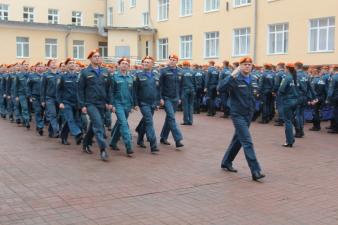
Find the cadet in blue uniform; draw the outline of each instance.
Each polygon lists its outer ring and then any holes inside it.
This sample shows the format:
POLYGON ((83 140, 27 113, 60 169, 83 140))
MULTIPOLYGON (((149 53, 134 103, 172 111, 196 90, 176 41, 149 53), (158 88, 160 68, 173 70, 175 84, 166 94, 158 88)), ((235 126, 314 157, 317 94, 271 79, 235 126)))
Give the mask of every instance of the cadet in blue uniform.
POLYGON ((160 74, 160 104, 164 107, 166 114, 165 121, 161 133, 161 137, 160 142, 165 145, 171 145, 167 140, 170 132, 171 132, 176 144, 176 149, 185 146, 181 142, 183 137, 179 128, 176 122, 175 114, 177 107, 180 102, 180 79, 182 79, 181 74, 181 69, 177 67, 178 58, 179 57, 173 54, 169 56, 169 60, 168 67, 161 69, 160 74))
POLYGON ((108 72, 105 68, 100 67, 100 55, 98 49, 97 49, 90 52, 87 58, 90 60, 91 64, 85 69, 81 71, 81 73, 78 84, 78 98, 79 104, 83 113, 88 113, 90 119, 90 123, 88 131, 84 137, 83 142, 83 151, 89 154, 92 154, 90 147, 92 144, 92 139, 95 135, 98 145, 100 149, 100 154, 101 160, 106 161, 108 160, 108 154, 106 150, 107 146, 104 137, 104 116, 105 108, 112 109, 111 101, 110 88, 110 78, 108 72))
POLYGON ((138 136, 137 143, 140 147, 145 148, 144 140, 144 135, 146 134, 147 139, 150 143, 151 153, 157 153, 159 150, 157 146, 156 136, 153 121, 153 117, 154 111, 158 109, 159 103, 159 75, 157 71, 153 69, 153 58, 149 56, 143 57, 142 63, 144 67, 144 70, 139 72, 136 76, 135 85, 136 105, 139 107, 143 117, 138 126, 136 130, 138 132, 138 136))
POLYGON ((311 84, 312 88, 314 91, 317 101, 313 102, 312 106, 313 110, 313 118, 312 123, 313 121, 313 127, 308 130, 312 131, 320 131, 321 129, 321 123, 320 112, 325 103, 325 102, 327 98, 326 85, 324 81, 320 75, 319 72, 318 68, 313 68, 312 71, 312 75, 311 84))
POLYGON ((238 172, 234 167, 233 169, 232 163, 239 151, 241 147, 243 147, 246 159, 250 168, 253 180, 256 181, 266 176, 261 173, 261 169, 256 157, 252 140, 249 130, 249 128, 255 108, 255 96, 258 90, 258 85, 251 75, 252 65, 252 59, 248 57, 240 59, 240 65, 239 70, 235 70, 232 75, 220 82, 219 87, 220 92, 230 92, 230 106, 231 110, 230 113, 235 129, 235 133, 229 146, 223 158, 221 166, 224 169, 230 172, 238 172))
POLYGON ((119 68, 111 79, 111 87, 113 110, 116 114, 117 120, 112 130, 111 140, 110 145, 114 150, 118 150, 117 143, 121 135, 125 145, 127 156, 131 156, 134 152, 132 146, 132 138, 128 123, 128 118, 129 114, 135 106, 135 97, 134 90, 133 77, 129 73, 130 60, 123 57, 118 62, 119 68))
MULTIPOLYGON (((323 66, 321 71, 322 75, 322 79, 325 83, 326 91, 326 95, 328 95, 328 92, 331 80, 332 80, 332 75, 333 77, 334 73, 330 73, 329 68, 328 66, 323 66)), ((335 122, 334 118, 330 118, 330 125, 327 127, 325 128, 329 130, 336 126, 335 123, 335 122)), ((329 106, 333 107, 332 105, 329 106)))
POLYGON ((204 89, 205 75, 204 73, 198 64, 194 64, 193 66, 193 70, 195 78, 196 86, 196 92, 194 100, 194 113, 199 114, 200 112, 202 98, 204 89))
POLYGON ((334 66, 333 69, 333 74, 331 79, 330 82, 328 93, 328 101, 334 108, 334 113, 333 111, 334 117, 334 122, 332 127, 333 128, 329 130, 328 133, 337 134, 338 134, 338 66, 334 66))
POLYGON ((217 87, 219 80, 219 72, 215 66, 214 67, 215 63, 214 61, 210 61, 208 70, 205 81, 205 90, 204 90, 207 94, 208 98, 207 102, 208 108, 208 116, 213 116, 216 114, 215 101, 215 100, 217 96, 217 87))
POLYGON ((76 71, 76 66, 75 62, 73 58, 68 58, 65 62, 65 64, 68 69, 68 71, 58 78, 57 83, 56 92, 56 96, 59 107, 63 114, 64 120, 61 129, 60 135, 61 139, 61 143, 65 145, 69 145, 67 140, 69 131, 75 138, 76 144, 79 145, 82 140, 82 132, 80 128, 80 124, 79 107, 77 99, 77 88, 78 74, 76 71))
POLYGON ((273 117, 274 97, 274 92, 273 94, 274 88, 274 73, 272 70, 272 65, 270 64, 265 64, 264 66, 264 70, 261 77, 260 76, 259 85, 259 90, 262 101, 262 119, 261 123, 265 124, 269 122, 273 117))
POLYGON ((49 60, 47 64, 47 67, 49 67, 49 71, 46 72, 42 78, 41 85, 41 101, 42 105, 46 108, 46 118, 49 123, 48 131, 49 133, 49 137, 53 137, 55 138, 59 137, 59 133, 58 112, 58 104, 56 100, 56 82, 60 75, 58 71, 57 70, 57 64, 56 60, 49 60))
POLYGON ((193 123, 193 111, 196 86, 196 84, 195 77, 193 72, 190 68, 190 62, 186 61, 185 61, 181 64, 183 65, 182 74, 182 78, 180 81, 180 93, 182 102, 183 112, 183 123, 180 125, 192 125, 193 123))
POLYGON ((293 127, 292 122, 296 116, 296 112, 298 104, 302 102, 299 101, 300 93, 299 84, 297 76, 297 73, 293 64, 287 64, 286 67, 287 71, 287 75, 283 79, 279 88, 278 95, 280 96, 283 107, 283 111, 285 127, 286 143, 282 146, 287 147, 292 147, 295 141, 293 131, 293 127))
POLYGON ((28 130, 30 128, 30 124, 29 122, 30 118, 27 100, 27 80, 29 76, 29 66, 28 62, 24 61, 21 63, 22 67, 22 72, 18 73, 15 80, 14 89, 14 95, 16 100, 19 105, 19 109, 21 109, 21 113, 23 121, 22 121, 24 125, 28 130))
POLYGON ((0 68, 0 114, 3 119, 7 118, 6 117, 6 90, 6 67, 5 65, 1 65, 0 68))
POLYGON ((7 110, 9 117, 9 119, 12 123, 14 120, 14 115, 16 116, 15 118, 17 123, 19 124, 20 122, 20 118, 18 118, 18 113, 16 113, 15 100, 14 96, 13 98, 14 84, 14 80, 16 75, 15 66, 18 64, 13 64, 15 65, 10 65, 8 74, 6 78, 6 95, 7 99, 6 100, 7 106, 7 110))
POLYGON ((43 65, 40 61, 39 63, 35 64, 36 70, 37 71, 30 74, 29 75, 27 81, 27 94, 32 105, 34 112, 35 119, 36 129, 40 136, 44 135, 43 134, 44 123, 43 120, 43 111, 40 99, 41 91, 41 82, 43 74, 43 69, 44 71, 43 65))
POLYGON ((277 71, 275 76, 274 85, 274 91, 276 94, 276 106, 278 113, 278 117, 275 122, 275 126, 283 126, 284 122, 283 107, 283 102, 281 97, 278 93, 279 88, 283 79, 284 79, 286 75, 285 70, 285 63, 281 62, 277 64, 277 71))
MULTIPOLYGON (((228 105, 228 103, 229 93, 223 92, 225 93, 220 93, 222 107, 223 109, 223 116, 220 117, 224 118, 228 118, 230 113, 230 109, 228 105)), ((227 77, 231 75, 231 69, 229 67, 229 61, 223 61, 223 70, 221 71, 219 81, 220 81, 227 78, 227 77)))

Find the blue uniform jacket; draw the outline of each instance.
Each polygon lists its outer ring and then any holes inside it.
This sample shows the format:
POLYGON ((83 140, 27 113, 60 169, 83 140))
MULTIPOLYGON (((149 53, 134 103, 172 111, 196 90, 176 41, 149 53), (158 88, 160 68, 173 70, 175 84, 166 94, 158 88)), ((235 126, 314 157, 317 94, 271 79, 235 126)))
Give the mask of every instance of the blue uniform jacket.
POLYGON ((180 96, 180 79, 182 79, 182 74, 181 69, 177 67, 175 68, 166 67, 160 70, 160 98, 163 99, 169 98, 172 99, 176 99, 178 100, 180 96))
POLYGON ((338 104, 338 73, 337 73, 333 75, 330 82, 328 93, 328 100, 333 104, 338 104))
POLYGON ((285 76, 285 77, 282 81, 278 91, 278 95, 280 95, 282 99, 283 104, 288 105, 296 105, 297 103, 301 103, 299 97, 301 93, 300 92, 300 85, 299 83, 295 84, 292 75, 289 74, 285 76))
POLYGON ((221 81, 218 87, 220 92, 226 92, 230 93, 230 102, 231 114, 233 115, 252 116, 255 110, 256 97, 258 93, 258 85, 256 79, 255 80, 251 74, 249 76, 250 80, 249 83, 246 82, 243 75, 241 73, 235 78, 230 76, 225 79, 221 81))
POLYGON ((315 97, 320 101, 325 101, 327 97, 326 84, 322 77, 313 77, 312 81, 311 79, 311 84, 313 91, 314 89, 315 97))
POLYGON ((194 73, 196 85, 196 89, 203 89, 205 85, 204 82, 205 84, 205 75, 203 71, 201 70, 195 70, 193 71, 194 73))
POLYGON ((27 80, 27 93, 28 97, 32 97, 39 98, 41 93, 41 82, 43 74, 34 73, 30 73, 27 80))
POLYGON ((130 74, 124 75, 121 74, 120 71, 116 71, 112 77, 111 80, 112 80, 111 85, 111 94, 112 92, 111 101, 113 105, 113 106, 120 105, 127 107, 134 107, 136 104, 134 88, 134 83, 133 78, 130 74))
POLYGON ((136 76, 136 78, 134 82, 135 84, 136 105, 140 106, 144 105, 148 105, 155 106, 159 105, 160 96, 159 95, 159 73, 156 71, 140 71, 136 76))
POLYGON ((208 88, 217 86, 219 81, 219 71, 214 67, 210 67, 207 72, 207 74, 205 80, 205 88, 208 88))
POLYGON ((180 81, 180 95, 182 99, 182 97, 183 91, 188 92, 190 92, 195 93, 196 87, 196 83, 194 73, 190 68, 184 68, 180 71, 182 71, 182 77, 180 81))
POLYGON ((46 72, 42 77, 41 86, 41 102, 45 102, 47 97, 48 98, 56 99, 56 84, 57 80, 59 77, 59 73, 54 74, 49 71, 50 72, 46 72))
POLYGON ((17 75, 15 79, 14 91, 14 95, 15 97, 22 96, 26 96, 27 94, 27 81, 29 74, 28 72, 24 72, 17 74, 17 75))
POLYGON ((57 81, 56 92, 56 98, 58 103, 69 104, 73 106, 77 106, 77 89, 78 73, 73 73, 67 72, 60 76, 57 81))
POLYGON ((274 85, 275 76, 274 72, 270 70, 265 70, 262 74, 262 75, 259 79, 259 90, 261 94, 266 94, 270 93, 274 91, 275 83, 274 85))

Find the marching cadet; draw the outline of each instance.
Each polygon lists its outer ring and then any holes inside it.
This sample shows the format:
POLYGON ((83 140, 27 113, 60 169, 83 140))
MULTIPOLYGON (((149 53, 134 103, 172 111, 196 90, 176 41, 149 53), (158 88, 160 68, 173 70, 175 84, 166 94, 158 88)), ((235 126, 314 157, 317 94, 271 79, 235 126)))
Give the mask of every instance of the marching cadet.
POLYGON ((164 108, 166 113, 166 117, 160 136, 161 137, 160 142, 165 145, 171 145, 167 140, 170 132, 171 132, 176 144, 176 149, 184 146, 181 141, 182 141, 183 137, 179 128, 176 122, 175 115, 177 108, 178 104, 180 104, 180 79, 182 79, 181 74, 181 69, 177 67, 178 56, 174 54, 170 54, 169 59, 168 66, 160 70, 160 103, 164 108))
POLYGON ((35 64, 36 72, 30 73, 27 80, 27 94, 32 105, 34 112, 35 118, 36 130, 39 134, 41 137, 43 134, 44 123, 43 118, 43 110, 41 102, 41 96, 40 98, 41 92, 41 82, 44 70, 42 62, 37 62, 39 63, 35 64))
POLYGON ((279 96, 278 91, 282 81, 285 77, 286 76, 285 69, 285 63, 281 62, 277 64, 277 69, 274 81, 274 91, 276 94, 276 105, 278 113, 278 117, 275 122, 275 126, 283 126, 284 122, 283 107, 283 102, 281 96, 279 96))
POLYGON ((47 67, 49 67, 49 70, 43 75, 41 83, 41 100, 42 106, 46 108, 46 118, 49 123, 48 131, 49 133, 49 137, 57 138, 59 136, 58 109, 58 104, 56 100, 56 82, 60 75, 58 71, 57 65, 57 61, 52 59, 47 62, 47 67))
POLYGON ((28 105, 27 100, 27 80, 29 76, 30 72, 29 71, 29 63, 25 61, 24 60, 21 64, 22 68, 22 72, 18 73, 15 79, 14 90, 14 96, 18 106, 19 104, 18 110, 21 109, 21 113, 23 121, 22 121, 24 126, 28 129, 30 128, 30 122, 29 124, 30 117, 28 105))
POLYGON ((19 124, 21 123, 20 119, 20 115, 17 111, 17 109, 15 99, 13 96, 14 96, 14 83, 16 75, 16 69, 17 63, 10 65, 8 75, 6 79, 6 86, 7 106, 7 111, 9 115, 9 118, 11 122, 14 122, 14 115, 15 117, 16 123, 19 124))
POLYGON ((110 80, 108 71, 100 66, 100 55, 97 48, 89 53, 88 57, 86 58, 90 60, 90 65, 86 69, 82 70, 79 78, 78 87, 78 98, 79 104, 81 108, 82 113, 88 114, 90 119, 90 123, 88 131, 84 137, 83 142, 83 150, 85 153, 92 154, 92 150, 89 148, 92 144, 92 140, 95 134, 98 145, 100 149, 100 156, 102 161, 108 161, 108 154, 106 150, 107 146, 104 137, 104 116, 105 108, 112 109, 111 96, 109 92, 110 90, 110 80))
POLYGON ((183 110, 183 123, 180 125, 192 125, 193 123, 193 112, 195 93, 196 87, 196 83, 194 74, 190 67, 190 62, 186 61, 185 60, 182 64, 183 67, 182 72, 182 77, 180 81, 180 92, 183 110))
POLYGON ((58 77, 56 91, 56 96, 59 107, 63 114, 64 120, 61 129, 60 135, 61 139, 61 143, 64 145, 69 145, 68 140, 67 141, 69 132, 75 137, 75 141, 77 145, 81 144, 82 138, 82 132, 80 128, 80 120, 78 108, 77 92, 77 88, 78 74, 76 71, 76 64, 73 58, 66 58, 68 59, 64 62, 68 72, 65 72, 62 76, 58 77))
MULTIPOLYGON (((334 73, 331 74, 329 71, 329 67, 327 66, 323 66, 321 69, 322 78, 325 83, 326 91, 327 96, 328 94, 328 92, 331 80, 332 80, 332 75, 333 77, 334 73)), ((332 129, 334 126, 335 128, 335 122, 334 118, 330 118, 330 125, 325 128, 329 130, 332 129)))
POLYGON ((328 93, 328 101, 334 108, 334 113, 333 111, 334 116, 334 120, 333 124, 332 129, 329 130, 328 133, 337 134, 338 134, 338 67, 337 65, 333 67, 333 74, 331 79, 330 82, 328 93))
POLYGON ((216 69, 214 61, 209 61, 209 66, 205 81, 205 87, 204 91, 207 93, 208 98, 207 102, 208 108, 208 116, 214 116, 216 115, 215 100, 217 96, 217 87, 219 80, 219 71, 216 69))
POLYGON ((130 157, 133 153, 132 142, 132 138, 128 123, 129 113, 133 110, 131 109, 136 109, 135 95, 134 90, 133 78, 129 72, 130 60, 124 57, 118 61, 119 68, 111 78, 111 94, 112 92, 111 100, 113 107, 112 111, 116 113, 117 120, 112 130, 110 146, 111 146, 113 150, 118 150, 117 143, 121 135, 125 145, 126 151, 127 156, 130 157))
POLYGON ((250 168, 253 180, 257 181, 265 177, 265 175, 261 173, 261 169, 256 157, 254 148, 249 128, 255 108, 255 96, 258 90, 258 86, 256 80, 251 76, 252 66, 252 59, 248 57, 240 59, 240 67, 233 72, 232 75, 220 82, 219 87, 220 92, 230 92, 230 106, 231 110, 230 113, 235 129, 235 133, 229 146, 222 160, 221 167, 222 168, 230 172, 238 172, 234 167, 233 169, 232 163, 239 151, 241 147, 243 147, 245 156, 250 168))
POLYGON ((321 127, 320 122, 321 124, 320 112, 325 103, 325 102, 327 98, 326 86, 325 82, 319 72, 318 68, 314 68, 311 70, 312 74, 311 84, 313 91, 314 89, 315 96, 318 101, 316 101, 312 103, 313 113, 313 118, 312 123, 313 121, 313 127, 308 130, 313 131, 320 131, 321 127))
POLYGON ((144 135, 146 135, 147 139, 150 143, 151 153, 155 154, 155 153, 159 152, 157 145, 156 135, 155 132, 153 120, 153 115, 155 110, 158 110, 159 104, 159 74, 157 70, 153 70, 154 58, 147 56, 142 59, 142 62, 144 69, 136 75, 135 85, 136 105, 139 107, 143 117, 138 126, 136 130, 138 134, 137 144, 142 148, 146 148, 144 141, 144 135))
POLYGON ((293 131, 293 127, 292 122, 295 117, 297 108, 299 103, 301 103, 299 99, 300 95, 299 82, 297 76, 297 72, 296 72, 294 64, 286 64, 287 73, 283 79, 278 90, 278 95, 281 99, 283 107, 282 106, 283 111, 285 127, 285 131, 286 141, 283 147, 292 147, 295 141, 293 131))
MULTIPOLYGON (((230 109, 228 105, 228 100, 229 94, 225 92, 224 92, 220 94, 221 99, 221 103, 223 110, 223 116, 220 117, 224 118, 228 118, 230 113, 230 109)), ((219 81, 220 81, 227 78, 227 77, 231 75, 231 71, 229 65, 229 61, 225 61, 227 60, 223 61, 223 67, 221 72, 220 75, 219 81)))
POLYGON ((260 95, 262 102, 262 119, 259 123, 267 124, 273 118, 274 98, 274 73, 272 70, 272 65, 270 64, 264 64, 264 70, 259 80, 259 89, 260 95))
POLYGON ((6 83, 6 65, 1 65, 0 68, 0 114, 3 119, 7 118, 6 117, 6 83))
POLYGON ((204 83, 205 75, 203 71, 201 70, 201 66, 197 65, 199 64, 194 64, 193 66, 193 70, 195 78, 196 85, 194 103, 194 113, 196 114, 200 114, 200 110, 203 93, 204 87, 204 83))

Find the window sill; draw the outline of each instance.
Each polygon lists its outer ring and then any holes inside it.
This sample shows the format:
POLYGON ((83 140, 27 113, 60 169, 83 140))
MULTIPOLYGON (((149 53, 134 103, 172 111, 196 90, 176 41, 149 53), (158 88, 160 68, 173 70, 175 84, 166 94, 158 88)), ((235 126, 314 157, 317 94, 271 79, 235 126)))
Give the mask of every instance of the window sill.
POLYGON ((157 22, 164 22, 168 21, 168 19, 164 19, 160 20, 158 18, 157 22))
POLYGON ((212 9, 214 10, 204 11, 204 13, 209 14, 207 13, 219 12, 221 10, 219 9, 212 9))
POLYGON ((186 15, 182 15, 178 16, 181 18, 190 17, 192 16, 192 14, 188 14, 186 15))
POLYGON ((16 56, 17 59, 30 59, 30 57, 24 57, 16 56))
POLYGON ((235 6, 232 7, 235 9, 245 7, 251 6, 251 2, 250 4, 246 4, 235 6))
POLYGON ((246 57, 250 55, 248 54, 242 54, 240 55, 232 55, 233 58, 244 57, 246 57))
POLYGON ((212 56, 208 57, 204 56, 204 59, 218 59, 220 57, 218 56, 212 56))
POLYGON ((308 54, 312 54, 325 53, 333 53, 336 51, 334 50, 328 50, 324 51, 308 51, 308 54))
POLYGON ((267 53, 268 56, 283 55, 288 55, 288 53, 267 53))

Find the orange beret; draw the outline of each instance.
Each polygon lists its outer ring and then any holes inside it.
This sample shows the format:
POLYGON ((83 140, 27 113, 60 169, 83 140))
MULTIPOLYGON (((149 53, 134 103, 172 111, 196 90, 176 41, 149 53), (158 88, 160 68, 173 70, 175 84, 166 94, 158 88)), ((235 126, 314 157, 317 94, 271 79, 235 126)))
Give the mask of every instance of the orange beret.
POLYGON ((333 65, 332 68, 334 70, 338 70, 338 65, 333 65))
POLYGON ((84 67, 85 65, 82 63, 78 61, 76 61, 76 64, 80 66, 80 67, 84 67))
POLYGON ((142 59, 142 63, 145 61, 143 60, 149 59, 153 61, 155 60, 150 56, 146 56, 142 59))
POLYGON ((12 66, 12 64, 10 64, 6 66, 8 67, 6 68, 11 68, 12 66))
POLYGON ((14 66, 18 65, 18 63, 17 63, 13 64, 11 65, 14 66))
POLYGON ((171 54, 170 56, 169 54, 169 59, 173 58, 177 60, 179 59, 177 55, 175 54, 171 54))
POLYGON ((123 57, 119 60, 117 61, 119 62, 117 62, 119 66, 121 62, 124 61, 128 62, 130 65, 130 60, 128 58, 124 57, 123 57))
MULTIPOLYGON (((64 63, 66 66, 69 62, 70 61, 74 61, 74 58, 70 57, 68 57, 64 63)), ((61 62, 60 65, 61 67, 61 62)))
POLYGON ((303 66, 303 63, 298 61, 293 64, 296 66, 303 66))
POLYGON ((208 62, 209 64, 214 65, 215 65, 215 61, 212 60, 208 62))
POLYGON ((44 64, 42 62, 38 62, 33 66, 37 66, 42 65, 44 64))
POLYGON ((191 65, 189 61, 183 61, 182 65, 185 66, 190 66, 191 65))
POLYGON ((285 63, 284 62, 280 62, 276 64, 279 66, 285 66, 285 63))
POLYGON ((295 68, 295 64, 291 63, 288 63, 287 62, 286 67, 291 68, 295 68))
POLYGON ((248 57, 244 57, 239 60, 239 64, 246 63, 253 63, 252 58, 248 57))
POLYGON ((325 65, 321 68, 327 70, 329 69, 329 66, 325 65))
POLYGON ((53 61, 53 59, 49 59, 46 65, 49 67, 51 62, 53 61))
POLYGON ((22 66, 26 61, 27 60, 23 60, 21 63, 22 66))
POLYGON ((91 51, 90 51, 87 57, 87 59, 90 59, 95 53, 99 53, 99 49, 95 49, 91 51))

